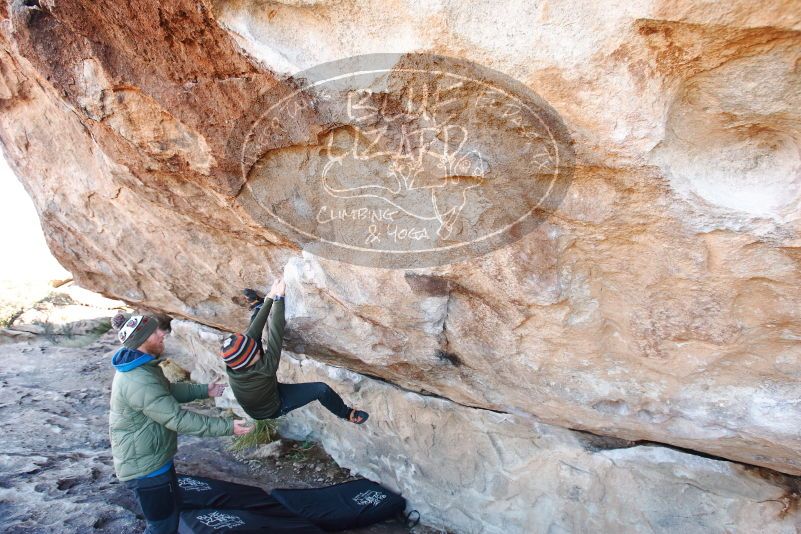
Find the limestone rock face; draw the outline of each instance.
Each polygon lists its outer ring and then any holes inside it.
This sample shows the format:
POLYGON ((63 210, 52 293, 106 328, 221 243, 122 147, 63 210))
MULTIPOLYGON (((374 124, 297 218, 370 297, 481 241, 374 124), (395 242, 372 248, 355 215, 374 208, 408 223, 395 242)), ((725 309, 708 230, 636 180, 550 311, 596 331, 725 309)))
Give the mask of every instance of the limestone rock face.
MULTIPOLYGON (((191 1, 42 1, 4 3, 0 11, 0 137, 7 156, 36 203, 51 248, 80 284, 127 302, 226 330, 243 329, 246 313, 236 298, 241 286, 263 286, 288 264, 288 348, 307 356, 472 406, 625 439, 661 442, 801 475, 801 306, 800 198, 801 192, 801 10, 795 0, 744 1, 522 2, 500 8, 494 3, 191 1), (386 51, 441 54, 495 70, 537 96, 562 120, 573 155, 570 186, 537 226, 505 246, 454 263, 383 270, 303 253, 291 232, 270 214, 270 192, 319 176, 327 133, 350 134, 355 125, 335 120, 321 98, 271 129, 245 130, 252 113, 296 89, 298 82, 284 77, 329 60, 386 51), (245 154, 252 165, 243 174, 240 148, 255 139, 258 152, 245 154)), ((471 171, 444 172, 442 178, 458 183, 507 176, 498 170, 515 158, 498 150, 508 161, 485 160, 476 152, 463 154, 471 171)), ((458 107, 450 112, 466 121, 471 118, 458 107)))
MULTIPOLYGON (((279 430, 289 438, 319 440, 339 464, 402 493, 426 524, 458 532, 506 533, 587 532, 673 532, 704 533, 744 532, 795 533, 801 526, 801 516, 797 509, 797 477, 778 475, 767 470, 702 457, 655 445, 640 445, 614 438, 606 438, 541 423, 535 419, 462 406, 449 400, 421 395, 341 368, 328 366, 285 350, 278 379, 290 383, 323 381, 333 386, 348 404, 367 410, 371 418, 360 427, 336 418, 315 402, 280 419, 279 430)), ((173 321, 173 334, 168 340, 168 351, 192 369, 192 378, 205 382, 219 376, 220 359, 214 352, 224 333, 186 321, 173 321)))

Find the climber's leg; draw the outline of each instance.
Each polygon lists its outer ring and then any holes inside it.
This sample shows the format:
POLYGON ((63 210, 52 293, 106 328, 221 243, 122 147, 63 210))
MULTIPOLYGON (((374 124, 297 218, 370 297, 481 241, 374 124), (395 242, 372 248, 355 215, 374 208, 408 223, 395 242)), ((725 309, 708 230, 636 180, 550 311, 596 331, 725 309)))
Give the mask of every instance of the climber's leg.
POLYGON ((257 304, 252 310, 252 312, 250 318, 250 322, 251 324, 254 320, 259 311, 261 310, 262 304, 257 304))
POLYGON ((316 400, 332 413, 337 416, 344 419, 348 419, 351 411, 345 404, 342 399, 331 387, 324 383, 320 382, 315 382, 311 383, 289 384, 278 383, 278 388, 281 401, 280 416, 316 400))
POLYGON ((246 298, 248 302, 249 307, 252 311, 250 320, 252 324, 252 322, 258 312, 261 308, 264 302, 264 298, 260 296, 255 290, 248 288, 243 289, 243 293, 246 298))

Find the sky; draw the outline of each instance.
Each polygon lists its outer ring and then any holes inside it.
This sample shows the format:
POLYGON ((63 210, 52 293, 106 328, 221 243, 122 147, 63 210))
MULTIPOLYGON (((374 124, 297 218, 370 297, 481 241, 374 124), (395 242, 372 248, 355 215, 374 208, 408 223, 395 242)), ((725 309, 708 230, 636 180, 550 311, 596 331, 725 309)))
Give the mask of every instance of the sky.
POLYGON ((20 281, 62 279, 70 276, 53 257, 47 246, 33 202, 12 170, 8 166, 4 154, 0 150, 0 248, 2 260, 0 264, 0 281, 20 281))

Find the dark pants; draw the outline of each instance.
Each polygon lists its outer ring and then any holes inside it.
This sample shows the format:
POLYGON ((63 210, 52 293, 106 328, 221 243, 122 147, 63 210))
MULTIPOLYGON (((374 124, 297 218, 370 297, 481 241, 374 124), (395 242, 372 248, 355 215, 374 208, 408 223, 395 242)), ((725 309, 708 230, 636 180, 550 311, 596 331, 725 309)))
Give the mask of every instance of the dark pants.
POLYGON ((251 313, 250 322, 252 323, 258 313, 263 305, 263 300, 261 303, 256 305, 255 307, 251 309, 251 313))
POLYGON ((337 416, 344 419, 348 419, 351 410, 345 404, 342 399, 331 387, 324 383, 320 382, 314 382, 312 383, 287 384, 279 383, 278 388, 281 404, 279 412, 275 417, 283 415, 316 400, 332 413, 337 416))
POLYGON ((179 521, 179 510, 181 502, 178 482, 174 466, 168 472, 154 477, 133 480, 126 482, 127 487, 133 490, 138 500, 147 523, 146 534, 171 534, 177 532, 179 521))

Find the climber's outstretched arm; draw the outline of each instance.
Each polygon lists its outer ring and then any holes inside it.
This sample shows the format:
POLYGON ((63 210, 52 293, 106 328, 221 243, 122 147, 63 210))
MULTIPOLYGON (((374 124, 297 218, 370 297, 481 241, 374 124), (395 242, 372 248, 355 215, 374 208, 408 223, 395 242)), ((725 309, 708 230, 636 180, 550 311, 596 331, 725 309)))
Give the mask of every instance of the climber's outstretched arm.
POLYGON ((284 295, 278 295, 275 297, 275 303, 272 314, 270 318, 270 324, 267 347, 265 347, 266 359, 266 364, 272 372, 276 372, 280 361, 285 323, 284 302, 284 295))

